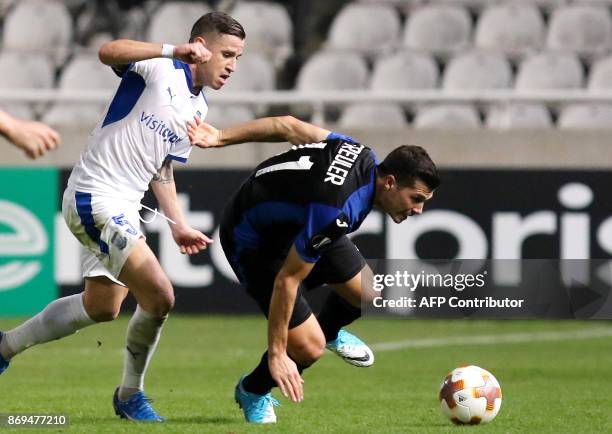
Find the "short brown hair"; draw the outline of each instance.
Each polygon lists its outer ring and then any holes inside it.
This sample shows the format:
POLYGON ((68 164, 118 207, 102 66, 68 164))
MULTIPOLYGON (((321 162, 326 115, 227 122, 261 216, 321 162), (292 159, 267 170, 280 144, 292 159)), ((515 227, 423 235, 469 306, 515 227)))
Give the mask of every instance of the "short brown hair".
POLYGON ((200 17, 193 26, 191 32, 189 42, 193 42, 196 37, 212 33, 225 34, 236 36, 244 40, 246 36, 244 29, 240 23, 230 16, 221 12, 211 12, 200 17))
POLYGON ((411 145, 403 145, 391 151, 377 169, 378 176, 381 177, 391 174, 395 177, 398 184, 403 187, 412 187, 418 179, 421 181, 432 191, 440 185, 440 178, 436 166, 423 147, 411 145))

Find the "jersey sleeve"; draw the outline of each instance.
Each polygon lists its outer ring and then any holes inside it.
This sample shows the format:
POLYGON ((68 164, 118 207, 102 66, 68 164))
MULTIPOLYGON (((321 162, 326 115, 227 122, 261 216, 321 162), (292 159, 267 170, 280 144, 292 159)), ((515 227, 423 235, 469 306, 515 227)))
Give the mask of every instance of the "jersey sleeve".
POLYGON ((356 143, 357 141, 351 137, 346 135, 334 132, 330 132, 330 133, 326 138, 326 140, 337 140, 339 139, 345 142, 352 143, 356 143))
POLYGON ((182 163, 186 163, 192 150, 192 146, 190 142, 188 137, 184 137, 174 145, 170 152, 165 158, 168 159, 181 162, 182 163))
POLYGON ((317 262, 321 255, 330 245, 348 232, 349 226, 349 221, 348 216, 339 209, 328 205, 320 204, 310 204, 308 208, 306 223, 303 229, 296 238, 294 244, 299 255, 304 261, 312 263, 317 262))
POLYGON ((136 73, 142 77, 147 84, 158 80, 170 72, 174 69, 171 60, 163 58, 155 58, 136 62, 130 64, 126 71, 131 71, 136 73))

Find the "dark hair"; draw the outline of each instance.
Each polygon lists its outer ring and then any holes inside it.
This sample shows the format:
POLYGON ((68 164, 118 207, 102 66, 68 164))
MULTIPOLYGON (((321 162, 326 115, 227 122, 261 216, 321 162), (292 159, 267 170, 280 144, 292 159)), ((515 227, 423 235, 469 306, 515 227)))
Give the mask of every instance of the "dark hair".
POLYGON ((214 32, 220 34, 226 34, 236 36, 244 40, 246 36, 244 29, 240 23, 230 16, 221 12, 211 12, 200 17, 193 26, 191 32, 189 42, 193 42, 196 37, 205 35, 214 32))
POLYGON ((421 181, 432 191, 439 186, 440 182, 439 174, 435 165, 425 150, 421 146, 407 145, 402 145, 389 153, 382 163, 378 166, 377 171, 378 176, 382 177, 390 174, 394 176, 398 184, 402 187, 412 187, 418 179, 421 181))

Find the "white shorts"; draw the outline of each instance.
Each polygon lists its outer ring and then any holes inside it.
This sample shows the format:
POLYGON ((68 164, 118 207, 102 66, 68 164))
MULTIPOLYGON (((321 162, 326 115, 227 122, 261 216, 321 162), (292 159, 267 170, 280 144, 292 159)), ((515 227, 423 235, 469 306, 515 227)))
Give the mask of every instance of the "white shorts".
POLYGON ((122 285, 124 284, 117 279, 133 247, 138 239, 144 236, 140 229, 139 204, 119 199, 91 195, 90 193, 78 192, 69 186, 64 193, 62 204, 62 212, 69 229, 86 249, 82 252, 82 273, 84 277, 106 276, 114 282, 122 285))

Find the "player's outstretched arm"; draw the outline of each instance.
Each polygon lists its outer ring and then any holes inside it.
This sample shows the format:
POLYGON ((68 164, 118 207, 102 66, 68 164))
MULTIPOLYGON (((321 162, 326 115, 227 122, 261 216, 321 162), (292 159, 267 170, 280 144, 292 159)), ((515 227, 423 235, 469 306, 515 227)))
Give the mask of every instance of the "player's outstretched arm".
POLYGON ((197 118, 192 122, 188 122, 188 134, 192 144, 202 148, 219 147, 250 142, 289 142, 293 144, 315 143, 324 140, 330 134, 328 130, 290 116, 262 118, 247 122, 221 130, 219 130, 197 118))
POLYGON ((151 182, 151 188, 156 197, 160 207, 166 216, 176 223, 169 225, 174 239, 183 254, 195 254, 207 248, 207 245, 214 241, 199 231, 189 226, 185 219, 178 200, 173 175, 173 170, 171 160, 166 160, 151 182))
POLYGON ((268 324, 268 361, 270 373, 285 397, 289 397, 293 402, 299 402, 303 400, 303 380, 298 372, 296 364, 287 354, 287 344, 289 324, 297 294, 299 284, 303 281, 313 268, 314 264, 306 262, 300 257, 294 245, 290 251, 284 263, 275 279, 270 305, 268 324))
POLYGON ((175 46, 167 44, 159 44, 132 40, 122 39, 111 41, 102 45, 98 53, 100 61, 105 64, 111 66, 115 66, 126 65, 134 62, 161 57, 171 57, 191 64, 207 62, 211 56, 211 52, 204 46, 203 39, 199 38, 194 43, 187 43, 175 46))
POLYGON ((57 148, 60 142, 60 137, 58 133, 48 126, 40 122, 23 120, 14 117, 5 112, 0 111, 0 134, 6 138, 24 152, 29 158, 34 159, 42 155, 48 151, 57 148))

